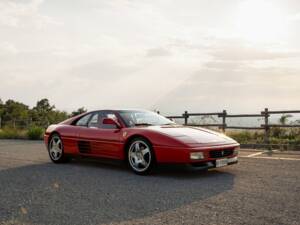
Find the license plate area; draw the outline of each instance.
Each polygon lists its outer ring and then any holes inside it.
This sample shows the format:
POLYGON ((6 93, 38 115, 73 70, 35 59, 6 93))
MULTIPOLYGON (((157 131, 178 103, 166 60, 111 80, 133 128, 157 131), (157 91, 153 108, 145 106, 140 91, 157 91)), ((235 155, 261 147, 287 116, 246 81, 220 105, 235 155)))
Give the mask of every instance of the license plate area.
POLYGON ((227 166, 228 164, 228 158, 222 158, 224 159, 220 159, 216 160, 216 165, 217 169, 219 167, 227 166))

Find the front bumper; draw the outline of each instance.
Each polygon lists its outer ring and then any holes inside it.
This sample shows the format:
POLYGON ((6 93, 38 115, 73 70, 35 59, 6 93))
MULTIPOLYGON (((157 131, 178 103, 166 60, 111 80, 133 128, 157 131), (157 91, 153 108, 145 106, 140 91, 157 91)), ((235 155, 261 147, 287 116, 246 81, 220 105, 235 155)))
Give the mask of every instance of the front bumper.
MULTIPOLYGON (((202 170, 206 170, 216 168, 220 168, 222 167, 217 167, 216 164, 216 160, 212 160, 214 161, 203 162, 199 162, 188 164, 189 167, 193 169, 202 170)), ((233 165, 233 164, 237 164, 238 162, 238 158, 236 155, 235 157, 229 158, 228 157, 228 162, 226 166, 233 165)))
MULTIPOLYGON (((190 171, 206 171, 210 169, 221 168, 223 167, 216 167, 216 162, 214 161, 210 161, 208 162, 188 163, 159 163, 159 167, 160 166, 163 168, 176 168, 182 170, 182 169, 190 171)), ((228 166, 239 163, 237 158, 236 160, 228 163, 227 166, 228 166)))
POLYGON ((45 133, 44 136, 44 142, 46 146, 47 147, 48 147, 49 139, 49 135, 45 133))
POLYGON ((213 152, 220 151, 220 152, 229 150, 233 150, 237 148, 239 147, 239 144, 235 143, 234 144, 222 145, 211 146, 207 146, 204 148, 200 147, 196 148, 183 148, 163 146, 153 146, 157 162, 160 163, 172 163, 193 164, 209 163, 210 162, 215 163, 216 161, 217 160, 226 158, 230 159, 238 156, 237 155, 234 151, 232 152, 233 153, 228 155, 210 154, 213 152), (193 152, 202 152, 204 157, 203 159, 191 159, 191 153, 195 153, 193 152))

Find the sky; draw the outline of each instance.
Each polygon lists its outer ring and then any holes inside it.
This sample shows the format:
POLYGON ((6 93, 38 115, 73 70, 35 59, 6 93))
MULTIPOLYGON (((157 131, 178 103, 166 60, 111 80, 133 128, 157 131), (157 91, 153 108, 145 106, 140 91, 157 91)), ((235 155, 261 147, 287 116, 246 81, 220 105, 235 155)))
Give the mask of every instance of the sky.
POLYGON ((85 105, 87 109, 134 108, 156 109, 167 115, 181 113, 186 110, 193 112, 206 112, 226 110, 233 113, 250 113, 259 112, 266 107, 275 110, 300 109, 300 0, 274 0, 270 1, 252 0, 156 0, 152 1, 136 0, 0 0, 0 96, 1 100, 14 99, 32 106, 41 98, 48 98, 58 109, 71 111, 85 105))

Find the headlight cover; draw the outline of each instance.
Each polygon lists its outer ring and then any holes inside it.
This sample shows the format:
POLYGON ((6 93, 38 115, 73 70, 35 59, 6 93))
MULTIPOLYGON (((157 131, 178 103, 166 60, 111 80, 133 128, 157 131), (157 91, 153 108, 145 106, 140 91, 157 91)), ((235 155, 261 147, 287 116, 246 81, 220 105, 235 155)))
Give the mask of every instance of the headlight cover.
POLYGON ((197 160, 204 159, 204 155, 203 152, 191 152, 190 155, 190 159, 193 160, 197 160))
POLYGON ((236 147, 233 152, 234 155, 238 155, 240 148, 241 147, 236 147))

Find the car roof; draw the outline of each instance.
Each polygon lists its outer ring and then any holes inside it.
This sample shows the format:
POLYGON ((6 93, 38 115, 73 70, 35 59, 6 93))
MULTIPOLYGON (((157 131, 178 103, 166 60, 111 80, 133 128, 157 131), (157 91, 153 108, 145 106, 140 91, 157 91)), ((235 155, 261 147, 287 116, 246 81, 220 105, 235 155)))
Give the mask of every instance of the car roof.
POLYGON ((120 112, 123 111, 143 111, 147 112, 147 111, 151 112, 150 110, 142 109, 132 108, 128 108, 126 109, 101 109, 89 111, 87 113, 95 112, 104 111, 120 112))

